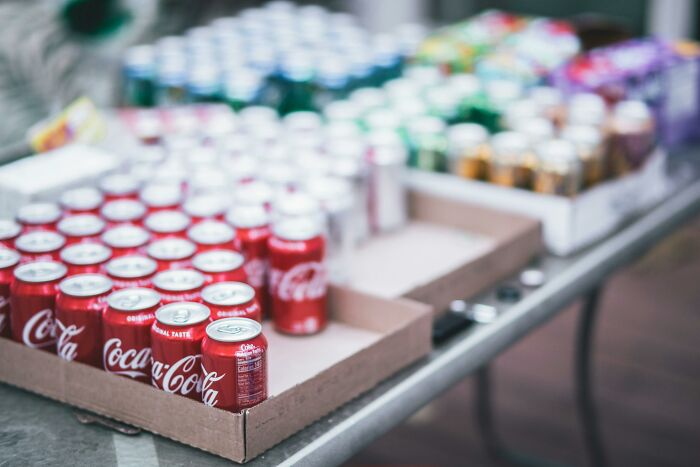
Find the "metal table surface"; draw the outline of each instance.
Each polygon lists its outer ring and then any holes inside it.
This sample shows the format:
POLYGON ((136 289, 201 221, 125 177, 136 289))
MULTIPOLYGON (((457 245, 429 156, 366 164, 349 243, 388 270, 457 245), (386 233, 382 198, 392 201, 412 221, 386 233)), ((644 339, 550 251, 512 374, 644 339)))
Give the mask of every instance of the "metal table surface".
MULTIPOLYGON (((395 375, 371 390, 274 447, 246 465, 286 465, 325 466, 339 464, 397 425, 461 380, 475 371, 613 273, 637 257, 700 211, 700 180, 696 179, 680 186, 676 193, 608 238, 579 254, 563 259, 544 254, 538 265, 548 279, 540 288, 525 291, 522 300, 507 307, 497 301, 492 289, 472 299, 498 308, 498 317, 489 324, 475 325, 434 349, 428 357, 395 375)), ((169 465, 231 465, 228 461, 156 436, 145 434, 129 437, 99 427, 78 425, 70 408, 5 385, 0 385, 0 465, 75 463, 89 465, 98 462, 102 465, 156 465, 160 462, 169 465)), ((686 165, 688 158, 680 158, 683 171, 694 170, 698 164, 686 165)))

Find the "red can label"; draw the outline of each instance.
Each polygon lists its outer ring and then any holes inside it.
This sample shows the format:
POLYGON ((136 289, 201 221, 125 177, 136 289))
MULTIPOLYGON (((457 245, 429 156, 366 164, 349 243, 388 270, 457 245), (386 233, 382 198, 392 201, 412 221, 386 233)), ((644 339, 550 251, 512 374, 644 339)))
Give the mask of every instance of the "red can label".
POLYGON ((132 345, 128 345, 120 337, 112 337, 106 338, 103 349, 103 366, 106 371, 115 374, 129 377, 144 382, 148 382, 150 378, 151 354, 151 349, 146 339, 140 339, 132 345))

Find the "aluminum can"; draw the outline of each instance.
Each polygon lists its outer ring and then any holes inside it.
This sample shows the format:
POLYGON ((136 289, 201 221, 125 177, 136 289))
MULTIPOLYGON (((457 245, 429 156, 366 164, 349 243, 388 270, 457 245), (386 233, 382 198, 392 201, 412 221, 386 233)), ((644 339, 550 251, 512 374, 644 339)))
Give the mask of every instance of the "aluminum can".
POLYGON ((272 300, 272 315, 275 327, 278 331, 290 334, 305 335, 317 333, 325 327, 327 320, 326 306, 327 276, 325 261, 325 240, 322 234, 323 228, 321 221, 318 217, 297 217, 282 219, 273 223, 272 234, 269 241, 270 281, 270 289, 272 300))
POLYGON ((65 238, 61 235, 52 231, 33 231, 20 235, 15 242, 15 248, 20 254, 22 263, 38 261, 60 261, 60 251, 65 245, 65 238))
POLYGON ((58 222, 56 230, 66 238, 66 244, 70 245, 78 243, 99 242, 101 236, 105 229, 106 225, 105 221, 99 217, 92 214, 78 214, 65 217, 58 222))
POLYGON ((213 284, 206 287, 202 290, 202 302, 210 308, 212 320, 234 317, 241 317, 250 319, 261 322, 262 318, 262 311, 254 290, 251 286, 242 282, 222 282, 213 284))
POLYGON ((495 134, 492 138, 492 156, 489 171, 489 178, 491 182, 498 185, 527 189, 532 188, 533 169, 536 164, 536 160, 530 150, 529 143, 527 137, 520 133, 508 131, 495 134))
POLYGON ((137 200, 138 198, 139 182, 137 178, 128 174, 111 174, 104 177, 98 182, 98 186, 104 197, 105 202, 128 199, 131 200, 137 200))
POLYGON ((141 226, 145 217, 147 211, 145 205, 139 201, 131 199, 119 199, 107 202, 101 207, 100 214, 103 219, 107 222, 107 228, 113 228, 122 225, 132 225, 141 226))
POLYGON ((465 178, 482 180, 486 178, 487 174, 489 152, 488 147, 488 140, 489 136, 486 128, 480 125, 471 123, 463 123, 449 127, 448 134, 448 159, 450 172, 454 174, 465 178))
POLYGON ((188 237, 196 246, 198 252, 208 251, 217 249, 239 249, 236 239, 236 230, 224 222, 212 220, 203 220, 190 228, 187 233, 188 237))
POLYGON ((597 127, 582 125, 569 125, 561 129, 561 138, 572 142, 575 146, 580 160, 582 161, 584 169, 584 186, 589 187, 601 182, 607 178, 608 165, 603 138, 603 134, 597 127))
POLYGON ((583 184, 583 165, 577 154, 575 145, 570 140, 556 139, 542 143, 535 148, 535 153, 538 159, 534 172, 533 185, 535 192, 564 196, 573 196, 579 192, 583 184))
POLYGON ((205 335, 206 326, 209 324, 210 310, 202 304, 193 302, 180 302, 163 306, 156 311, 156 319, 151 328, 151 340, 152 358, 151 381, 152 385, 166 392, 181 395, 201 402, 201 342, 205 335))
POLYGON ((102 274, 82 274, 63 279, 59 285, 59 293, 56 300, 55 318, 56 322, 56 344, 58 356, 66 360, 84 363, 102 369, 102 316, 107 306, 107 297, 112 293, 112 281, 102 274))
POLYGON ((147 253, 149 257, 157 262, 159 271, 179 269, 183 269, 191 267, 191 261, 197 250, 196 245, 188 240, 177 238, 169 238, 152 242, 147 248, 147 253))
POLYGON ((22 229, 21 225, 14 221, 9 219, 0 219, 0 247, 3 247, 13 249, 16 238, 21 234, 22 229))
POLYGON ((241 250, 245 256, 246 261, 244 266, 247 278, 246 282, 253 287, 265 315, 268 314, 270 300, 268 286, 268 260, 269 254, 268 243, 271 233, 269 223, 269 215, 263 205, 250 205, 246 206, 236 206, 227 212, 226 219, 236 230, 236 234, 241 250))
POLYGON ((226 318, 215 321, 207 326, 206 335, 202 342, 202 400, 206 405, 233 412, 239 412, 258 404, 266 399, 268 391, 267 356, 267 341, 262 333, 262 326, 256 321, 244 318, 226 318))
POLYGON ((31 203, 19 208, 17 212, 16 220, 22 227, 22 232, 25 233, 42 230, 55 231, 57 223, 61 217, 61 211, 59 206, 54 203, 31 203))
POLYGON ((81 243, 66 247, 60 251, 60 259, 68 268, 68 276, 91 273, 104 273, 106 264, 111 259, 112 255, 111 249, 99 243, 81 243))
POLYGON ((179 208, 182 201, 183 193, 180 183, 169 183, 155 183, 145 186, 140 193, 140 200, 147 208, 149 213, 152 213, 164 210, 175 210, 179 208))
POLYGON ((179 211, 171 210, 160 210, 147 216, 144 222, 144 226, 148 229, 151 235, 154 240, 159 240, 167 238, 181 238, 185 239, 187 236, 187 230, 191 224, 190 218, 185 214, 179 211))
POLYGON ((126 377, 148 384, 151 380, 151 361, 150 330, 155 318, 155 312, 160 306, 160 297, 154 290, 145 288, 130 288, 113 292, 107 299, 108 306, 103 314, 102 323, 102 366, 107 372, 126 377))
POLYGON ((0 337, 10 337, 10 293, 11 285, 14 279, 14 269, 18 264, 21 256, 16 251, 4 248, 0 248, 0 337))
POLYGON ((152 287, 152 279, 157 271, 157 264, 153 259, 138 255, 130 255, 117 258, 110 260, 105 266, 105 270, 107 274, 112 281, 115 290, 138 287, 143 288, 152 287))
POLYGON ((369 165, 369 207, 370 225, 373 232, 378 233, 392 231, 402 227, 407 221, 407 202, 404 181, 408 156, 406 149, 397 134, 381 132, 371 135, 368 161, 369 165))
POLYGON ((141 254, 145 253, 146 246, 150 240, 150 235, 147 230, 140 227, 129 225, 125 225, 109 229, 102 235, 101 240, 103 244, 111 248, 113 256, 115 258, 124 256, 141 254))
POLYGON ((201 302, 200 293, 205 283, 205 279, 203 275, 197 271, 189 269, 183 269, 181 270, 170 270, 158 272, 153 278, 153 287, 161 296, 163 305, 171 303, 187 301, 197 302, 201 302))
POLYGON ((199 253, 193 257, 192 264, 194 269, 198 271, 204 275, 206 284, 231 281, 247 282, 247 275, 245 267, 245 258, 241 253, 231 250, 211 250, 205 252, 199 253))
POLYGON ((62 193, 59 199, 59 203, 65 215, 89 214, 98 215, 101 205, 103 204, 104 198, 100 191, 94 188, 86 187, 67 190, 62 193))
POLYGON ((191 217, 193 223, 195 224, 208 219, 212 219, 220 221, 224 219, 224 215, 228 204, 226 198, 212 194, 208 195, 204 194, 202 195, 194 196, 185 201, 182 207, 184 213, 191 217))
POLYGON ((651 109, 643 101, 627 100, 618 102, 613 108, 611 126, 612 132, 610 145, 609 164, 612 176, 619 177, 639 169, 644 163, 652 152, 657 142, 656 123, 651 109))
POLYGON ((58 284, 65 276, 67 271, 65 266, 59 262, 49 261, 41 261, 25 264, 17 267, 14 271, 14 280, 11 285, 10 294, 10 322, 12 339, 29 347, 55 353, 55 306, 58 284))

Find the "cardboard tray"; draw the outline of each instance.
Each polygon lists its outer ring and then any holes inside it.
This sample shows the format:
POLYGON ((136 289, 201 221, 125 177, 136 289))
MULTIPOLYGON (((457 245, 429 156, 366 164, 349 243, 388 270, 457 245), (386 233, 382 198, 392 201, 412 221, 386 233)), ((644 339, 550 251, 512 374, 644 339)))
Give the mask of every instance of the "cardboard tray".
POLYGON ((412 189, 409 196, 410 222, 399 230, 371 238, 354 252, 347 286, 370 294, 387 298, 404 297, 433 306, 436 314, 444 312, 452 300, 465 298, 511 275, 526 265, 543 247, 540 221, 533 218, 481 206, 475 203, 427 193, 419 189, 412 189))
POLYGON ((83 364, 64 361, 55 355, 23 346, 8 339, 0 338, 0 381, 130 424, 237 462, 248 461, 319 418, 371 388, 384 379, 428 353, 431 347, 431 307, 404 299, 388 300, 333 286, 329 294, 332 319, 325 331, 314 336, 299 338, 277 334, 266 323, 264 332, 269 342, 268 358, 269 370, 269 399, 242 413, 236 414, 213 408, 180 396, 165 393, 150 386, 110 374, 83 364))
POLYGON ((582 249, 609 234, 633 216, 656 204, 669 194, 678 183, 668 176, 666 168, 667 154, 659 149, 652 154, 646 164, 638 171, 616 180, 607 181, 571 198, 537 193, 525 190, 504 187, 484 182, 465 179, 451 175, 412 170, 408 179, 409 186, 416 190, 468 203, 476 203, 487 208, 496 209, 541 220, 543 226, 544 240, 548 249, 556 255, 565 256, 582 249))

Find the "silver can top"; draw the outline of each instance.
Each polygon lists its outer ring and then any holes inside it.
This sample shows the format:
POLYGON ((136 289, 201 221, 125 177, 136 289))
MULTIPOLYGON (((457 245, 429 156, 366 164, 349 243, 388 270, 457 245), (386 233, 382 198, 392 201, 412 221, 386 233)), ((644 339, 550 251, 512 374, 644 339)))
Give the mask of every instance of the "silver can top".
POLYGON ((200 303, 192 302, 179 302, 165 305, 159 308, 156 312, 156 317, 157 321, 163 324, 171 326, 186 326, 198 324, 209 319, 211 313, 208 307, 200 303))
POLYGON ((185 269, 181 270, 173 270, 161 271, 155 275, 152 282, 155 287, 162 290, 173 292, 180 292, 198 289, 204 285, 205 279, 201 273, 194 270, 185 269))
POLYGON ((249 302, 255 298, 255 291, 250 285, 240 282, 222 282, 210 285, 204 288, 201 295, 204 301, 213 305, 224 306, 233 306, 245 304, 249 302))
POLYGON ((147 247, 147 252, 149 256, 158 260, 177 260, 190 257, 196 253, 196 246, 191 242, 187 240, 178 238, 167 238, 153 242, 147 247))
POLYGON ((114 277, 129 279, 145 277, 154 273, 157 269, 157 265, 155 261, 147 257, 136 255, 132 255, 130 256, 125 256, 113 259, 107 263, 105 268, 108 274, 114 277))
POLYGON ((65 238, 60 234, 50 231, 35 231, 20 235, 16 240, 15 243, 16 248, 22 252, 35 253, 40 253, 51 252, 59 249, 65 245, 65 238))
POLYGON ((111 293, 107 300, 109 307, 115 310, 125 312, 134 312, 144 310, 158 305, 161 299, 159 294, 154 290, 147 288, 127 288, 111 293))
POLYGON ((286 217, 276 220, 272 225, 272 232, 277 237, 285 240, 298 241, 309 240, 322 234, 323 230, 323 225, 322 216, 318 215, 304 216, 286 217))
POLYGON ((275 201, 274 208, 274 212, 275 216, 284 217, 309 216, 318 214, 321 210, 320 204, 315 198, 308 194, 303 192, 281 193, 275 201))
POLYGON ((131 225, 121 225, 108 230, 101 236, 102 241, 107 245, 114 248, 131 248, 145 245, 150 240, 150 234, 144 229, 140 227, 131 225))
POLYGON ((112 281, 107 277, 101 274, 81 274, 69 277, 61 281, 59 288, 64 294, 76 297, 90 297, 104 294, 112 289, 112 281))
POLYGON ((253 339, 262 333, 262 325, 256 321, 246 318, 225 318, 213 322, 207 326, 206 331, 208 337, 214 340, 222 342, 241 342, 253 339))
POLYGON ((93 243, 78 243, 80 244, 71 245, 61 250, 60 255, 61 260, 72 265, 90 265, 103 263, 111 257, 112 253, 111 249, 101 244, 93 243))
POLYGON ((0 219, 0 239, 10 239, 18 236, 21 232, 21 225, 14 221, 9 219, 0 219))
POLYGON ((18 252, 5 248, 0 248, 0 269, 8 268, 17 264, 20 260, 20 256, 18 252))
POLYGON ((149 215, 144 222, 146 228, 153 232, 162 233, 179 232, 185 230, 191 223, 190 218, 181 212, 172 210, 165 210, 163 211, 159 211, 149 215))
POLYGON ((17 212, 17 219, 20 223, 27 224, 43 224, 56 222, 61 216, 61 211, 59 206, 54 203, 31 203, 19 208, 17 212))
POLYGON ((139 187, 139 181, 134 177, 127 174, 112 174, 104 177, 99 181, 98 185, 102 192, 112 195, 120 196, 136 192, 139 187))
POLYGON ((119 200, 111 201, 103 205, 100 211, 101 216, 110 221, 130 221, 141 218, 146 214, 146 208, 144 204, 138 201, 127 199, 121 199, 119 200))
POLYGON ((65 209, 74 210, 88 210, 97 208, 103 201, 103 196, 97 189, 88 187, 71 189, 62 193, 59 202, 65 209))
MULTIPOLYGON (((214 217, 224 213, 228 203, 225 197, 211 194, 205 194, 189 198, 183 205, 183 210, 188 216, 203 218, 214 217)), ((210 180, 210 176, 206 178, 210 180)))
POLYGON ((86 236, 97 235, 103 231, 106 225, 105 221, 94 215, 90 214, 79 214, 63 218, 57 225, 58 231, 64 235, 71 236, 86 236))
POLYGON ((52 261, 40 261, 38 262, 31 262, 18 266, 14 271, 14 276, 18 279, 24 282, 35 283, 41 283, 54 281, 63 277, 67 272, 66 266, 58 262, 52 261))
POLYGON ((597 127, 586 125, 568 125, 561 130, 561 138, 572 142, 578 147, 591 149, 598 147, 602 144, 603 140, 602 132, 597 127))
POLYGON ((248 228, 261 227, 267 225, 269 222, 269 215, 263 205, 259 204, 260 205, 240 205, 232 207, 226 214, 226 221, 235 228, 248 228))
POLYGON ((156 207, 174 206, 180 203, 182 199, 182 187, 177 183, 152 183, 143 188, 140 193, 140 198, 142 202, 149 206, 156 207))
POLYGON ((234 191, 234 200, 237 205, 254 205, 263 204, 271 202, 274 196, 274 191, 268 183, 261 181, 254 181, 250 182, 239 184, 234 191))
POLYGON ((193 266, 198 270, 208 273, 216 273, 232 271, 242 267, 245 261, 243 255, 237 252, 229 250, 212 250, 195 255, 192 261, 193 266))
POLYGON ((195 243, 203 245, 214 245, 227 242, 232 242, 235 237, 235 230, 227 224, 219 221, 209 220, 204 220, 191 227, 187 232, 188 238, 195 243))
POLYGON ((461 123, 449 127, 448 132, 448 139, 449 145, 452 149, 457 151, 469 148, 480 146, 487 143, 489 135, 485 127, 481 125, 473 123, 461 123))

